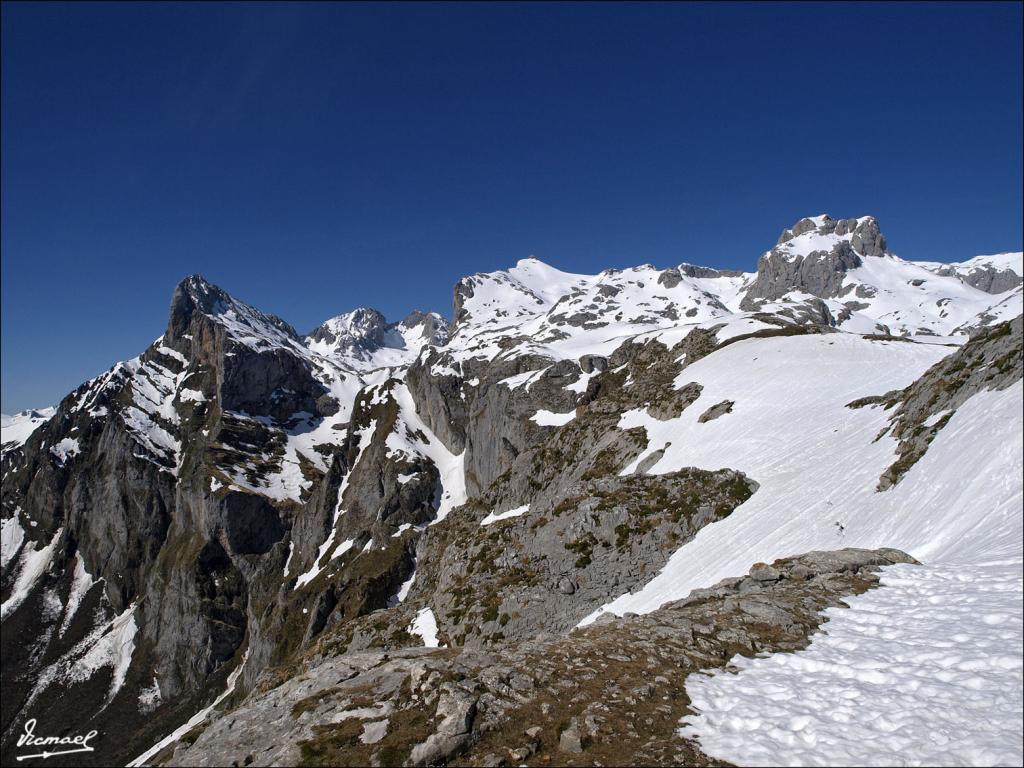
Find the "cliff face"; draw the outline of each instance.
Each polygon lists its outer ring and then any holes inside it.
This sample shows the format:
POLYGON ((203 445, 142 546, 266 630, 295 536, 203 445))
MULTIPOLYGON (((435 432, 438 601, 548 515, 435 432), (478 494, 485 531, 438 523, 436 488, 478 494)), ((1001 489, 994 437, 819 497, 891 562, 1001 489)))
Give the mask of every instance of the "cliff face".
POLYGON ((383 607, 412 561, 405 542, 397 539, 387 563, 317 592, 292 589, 298 575, 314 565, 320 544, 334 528, 344 479, 348 510, 337 532, 369 539, 383 509, 382 541, 401 523, 425 521, 431 516, 436 470, 422 461, 393 461, 367 424, 377 422, 383 435, 392 428, 397 410, 356 397, 366 382, 311 354, 290 325, 250 308, 197 277, 190 277, 175 289, 166 333, 138 358, 118 365, 65 398, 45 424, 3 454, 4 553, 4 744, 17 736, 16 725, 34 716, 43 728, 71 712, 96 711, 89 721, 102 730, 118 722, 131 734, 116 759, 129 759, 201 704, 246 657, 250 660, 243 684, 319 632, 333 611, 336 619, 383 607), (416 483, 398 485, 399 470, 423 473, 416 483))

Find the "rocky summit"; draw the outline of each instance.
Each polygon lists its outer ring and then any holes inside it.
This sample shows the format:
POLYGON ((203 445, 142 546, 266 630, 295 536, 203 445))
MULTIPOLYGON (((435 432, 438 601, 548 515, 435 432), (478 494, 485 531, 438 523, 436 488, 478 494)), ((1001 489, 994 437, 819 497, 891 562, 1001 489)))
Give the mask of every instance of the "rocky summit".
POLYGON ((1019 756, 1020 726, 993 714, 980 737, 963 712, 1019 712, 1022 675, 1019 565, 1022 561, 1022 253, 977 256, 955 264, 901 260, 872 216, 841 219, 819 214, 790 225, 747 273, 690 264, 570 275, 531 257, 506 270, 467 276, 455 284, 451 323, 438 313, 416 311, 396 323, 365 306, 330 319, 305 335, 194 274, 174 288, 166 330, 148 349, 78 387, 55 406, 2 417, 2 760, 28 765, 654 765, 789 764, 812 742, 829 761, 858 763, 884 708, 880 692, 920 678, 924 705, 904 732, 910 741, 941 731, 949 756, 1012 763, 1019 756), (90 736, 89 749, 61 755, 56 745, 27 751, 26 732, 42 737, 90 736), (807 690, 859 705, 839 718, 800 705, 807 690), (933 638, 935 653, 920 652, 920 637, 933 638))

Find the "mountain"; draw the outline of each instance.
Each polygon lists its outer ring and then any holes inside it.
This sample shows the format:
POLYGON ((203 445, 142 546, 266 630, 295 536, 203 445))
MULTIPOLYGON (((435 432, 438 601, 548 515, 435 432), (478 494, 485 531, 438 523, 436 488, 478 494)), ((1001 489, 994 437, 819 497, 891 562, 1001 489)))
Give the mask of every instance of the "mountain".
POLYGON ((424 345, 444 345, 449 339, 448 323, 437 313, 413 312, 401 322, 389 324, 379 312, 370 308, 361 308, 330 319, 306 336, 307 346, 316 354, 344 361, 366 369, 407 366, 414 360, 424 345))
POLYGON ((920 266, 938 275, 958 277, 967 284, 989 293, 1003 293, 1019 287, 1024 281, 1024 252, 1009 252, 992 255, 979 255, 963 262, 953 263, 929 262, 915 262, 920 266))
MULTIPOLYGON (((984 622, 1011 656, 1021 642, 1019 569, 1022 561, 1022 303, 1020 257, 981 257, 946 267, 894 256, 873 217, 837 220, 823 215, 799 220, 745 273, 684 264, 571 275, 529 258, 508 269, 465 277, 454 287, 452 324, 436 313, 415 312, 397 323, 366 307, 331 318, 306 336, 193 274, 175 287, 165 332, 140 355, 81 385, 54 408, 3 418, 2 760, 14 760, 25 721, 35 718, 37 734, 97 730, 96 750, 74 764, 394 764, 562 762, 754 762, 792 748, 801 684, 838 694, 822 663, 775 680, 774 737, 753 757, 741 724, 715 706, 763 707, 762 660, 822 653, 821 611, 859 594, 847 632, 872 611, 913 611, 914 621, 884 637, 840 636, 856 680, 861 658, 887 659, 893 648, 916 648, 911 631, 950 638, 943 658, 979 672, 968 678, 950 677, 933 654, 910 652, 885 673, 946 682, 922 687, 920 711, 907 734, 930 734, 948 696, 1017 696, 1022 675, 948 607, 984 600, 984 622), (755 656, 748 673, 757 705, 725 676, 690 675, 721 668, 735 655, 755 656)), ((962 748, 1013 762, 1020 744, 1020 726, 988 712, 985 728, 964 714, 962 748)), ((825 762, 868 741, 839 735, 821 743, 825 762)), ((849 723, 888 710, 868 687, 849 723)))
POLYGON ((23 444, 36 429, 52 417, 56 409, 51 407, 34 410, 26 410, 13 415, 0 414, 0 430, 2 430, 2 449, 7 450, 23 444))

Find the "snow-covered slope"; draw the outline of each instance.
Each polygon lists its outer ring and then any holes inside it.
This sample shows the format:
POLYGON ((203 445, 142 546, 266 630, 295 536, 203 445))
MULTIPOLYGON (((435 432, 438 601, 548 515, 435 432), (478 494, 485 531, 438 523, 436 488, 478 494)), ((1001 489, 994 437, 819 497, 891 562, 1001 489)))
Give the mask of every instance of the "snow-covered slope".
POLYGON ((891 252, 873 217, 839 220, 823 215, 804 219, 782 234, 778 244, 760 257, 757 274, 741 304, 741 308, 785 312, 787 306, 811 306, 822 301, 837 326, 855 333, 879 333, 906 336, 963 334, 994 321, 993 305, 1007 303, 1001 312, 1014 316, 1022 311, 1020 296, 993 296, 989 290, 993 284, 961 279, 956 269, 934 269, 928 264, 904 261, 891 252))
MULTIPOLYGON (((829 610, 830 622, 805 652, 762 659, 736 660, 740 673, 693 677, 687 687, 698 715, 687 719, 687 733, 696 735, 709 753, 741 765, 1011 765, 1021 763, 1021 714, 1024 709, 1024 606, 1021 505, 1022 446, 1021 407, 1024 391, 1020 382, 1003 392, 980 392, 958 410, 923 457, 891 495, 874 500, 841 535, 849 545, 868 545, 883 538, 922 558, 924 566, 894 566, 883 578, 881 588, 850 600, 851 609, 829 610)), ((831 546, 831 536, 822 531, 768 530, 780 517, 769 513, 756 522, 746 515, 739 534, 751 547, 742 559, 769 559, 775 549, 831 546), (753 543, 755 528, 768 540, 763 547, 753 543)), ((686 557, 735 559, 735 547, 714 536, 699 548, 696 541, 680 550, 680 562, 686 557)), ((843 521, 850 507, 834 504, 828 511, 843 521)), ((691 577, 677 571, 680 587, 691 577)))
POLYGON ((880 589, 853 600, 853 611, 833 610, 825 632, 805 651, 792 656, 736 660, 739 675, 694 676, 687 686, 698 714, 686 720, 684 734, 696 736, 711 755, 746 765, 966 765, 1014 764, 1020 760, 1020 722, 1024 640, 1021 613, 1024 530, 1020 512, 1024 501, 1024 385, 1019 379, 1007 389, 979 391, 956 409, 937 414, 947 420, 925 454, 894 487, 879 492, 878 477, 898 458, 896 441, 887 434, 892 413, 881 407, 847 407, 858 398, 905 386, 946 353, 941 347, 868 340, 844 334, 740 341, 687 367, 675 385, 697 382, 708 402, 732 401, 731 412, 703 424, 692 409, 669 421, 654 419, 643 409, 622 414, 620 428, 644 428, 649 446, 622 474, 646 464, 648 473, 661 474, 688 467, 739 469, 762 484, 751 499, 676 551, 662 571, 635 593, 622 595, 582 622, 588 625, 604 611, 644 613, 759 563, 812 550, 893 545, 922 560, 924 567, 895 566, 880 589))
MULTIPOLYGON (((456 287, 456 329, 446 349, 452 360, 511 358, 529 354, 545 356, 555 360, 577 358, 584 354, 607 355, 628 338, 647 332, 709 324, 731 316, 740 290, 751 275, 692 277, 686 274, 688 265, 661 270, 649 265, 622 270, 607 270, 596 275, 566 274, 532 258, 520 261, 513 269, 464 278, 456 287)), ((713 269, 704 273, 717 274, 713 269)))
POLYGON ((390 324, 378 311, 368 308, 361 308, 329 319, 306 337, 306 343, 313 353, 362 370, 370 370, 389 367, 396 368, 410 365, 425 345, 444 345, 450 335, 446 321, 436 313, 414 312, 401 322, 390 324))
POLYGON ((0 414, 0 446, 5 450, 22 445, 39 426, 49 420, 55 412, 55 406, 46 408, 26 410, 13 415, 0 414))
POLYGON ((936 274, 957 277, 968 284, 990 293, 1003 293, 1021 285, 1024 280, 1024 252, 1008 252, 992 255, 980 255, 962 262, 949 263, 921 261, 915 263, 936 274))

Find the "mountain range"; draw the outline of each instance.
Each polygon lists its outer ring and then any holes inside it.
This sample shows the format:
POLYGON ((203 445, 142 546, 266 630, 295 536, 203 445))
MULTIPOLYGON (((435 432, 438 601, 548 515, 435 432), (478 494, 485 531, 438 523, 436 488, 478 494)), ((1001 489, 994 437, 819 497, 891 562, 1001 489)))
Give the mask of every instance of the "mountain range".
POLYGON ((956 264, 906 261, 893 254, 875 219, 820 216, 800 219, 746 273, 684 264, 570 275, 531 257, 509 269, 464 277, 454 287, 452 320, 418 310, 397 323, 366 307, 330 319, 306 335, 193 274, 174 288, 166 330, 144 351, 78 387, 55 406, 2 417, 2 755, 4 764, 25 753, 17 743, 28 719, 53 736, 98 730, 94 749, 66 764, 274 765, 786 763, 805 754, 832 763, 865 759, 863 732, 890 704, 876 697, 897 671, 924 686, 893 749, 928 760, 1020 761, 1021 641, 1022 449, 1022 253, 977 256, 956 264), (799 707, 803 690, 860 694, 857 710, 815 720, 799 707), (768 676, 763 664, 824 653, 830 636, 843 647, 839 658, 768 676), (901 635, 857 630, 886 613, 911 616, 901 635), (935 746, 936 717, 956 708, 955 735, 935 746), (950 638, 943 655, 925 652, 934 637, 950 638), (840 637, 820 630, 825 622, 848 627, 840 637), (979 600, 985 611, 954 610, 979 600), (818 733, 810 748, 798 734, 818 733))

